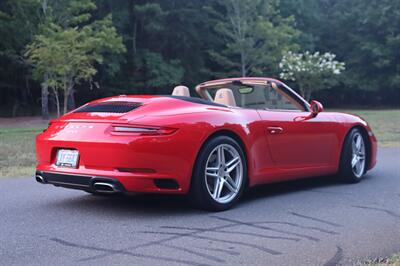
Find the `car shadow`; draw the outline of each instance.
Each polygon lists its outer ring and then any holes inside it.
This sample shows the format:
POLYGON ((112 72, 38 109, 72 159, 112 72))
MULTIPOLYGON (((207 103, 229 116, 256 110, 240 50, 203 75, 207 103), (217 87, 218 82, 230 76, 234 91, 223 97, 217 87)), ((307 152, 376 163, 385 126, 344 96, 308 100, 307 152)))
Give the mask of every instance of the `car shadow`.
POLYGON ((53 207, 58 207, 76 209, 85 212, 100 215, 111 216, 109 215, 130 216, 135 215, 160 217, 161 216, 173 216, 174 214, 183 215, 188 214, 192 215, 196 213, 202 213, 202 211, 194 209, 189 203, 185 196, 177 195, 149 194, 109 195, 105 196, 101 195, 81 194, 75 194, 75 196, 65 197, 57 201, 50 203, 53 207))
POLYGON ((287 181, 276 183, 261 185, 255 187, 250 189, 244 196, 243 201, 252 201, 260 199, 264 199, 270 197, 279 196, 292 193, 299 192, 303 192, 311 190, 318 188, 337 187, 345 184, 339 180, 338 180, 336 176, 322 176, 320 177, 312 177, 304 179, 287 181))
MULTIPOLYGON (((98 214, 103 214, 108 216, 113 214, 130 216, 135 215, 153 216, 155 217, 181 215, 200 215, 209 214, 209 212, 199 210, 193 207, 186 196, 167 194, 140 194, 104 196, 87 194, 77 196, 65 197, 61 199, 50 203, 53 207, 71 208, 98 214)), ((337 188, 349 185, 343 183, 334 176, 325 176, 323 177, 315 177, 306 179, 282 182, 257 186, 248 190, 243 196, 239 205, 243 207, 250 203, 268 200, 268 198, 286 196, 284 195, 300 192, 315 191, 324 188, 337 188)), ((342 194, 347 192, 339 191, 329 192, 332 193, 342 194)), ((368 174, 362 182, 368 182, 368 174)))

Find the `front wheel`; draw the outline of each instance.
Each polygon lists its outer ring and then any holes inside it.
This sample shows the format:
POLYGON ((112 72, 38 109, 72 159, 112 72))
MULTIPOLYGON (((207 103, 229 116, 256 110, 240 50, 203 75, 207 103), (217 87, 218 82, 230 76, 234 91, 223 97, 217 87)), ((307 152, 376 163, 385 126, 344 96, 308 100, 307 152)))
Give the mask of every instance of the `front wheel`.
POLYGON ((205 143, 200 152, 196 161, 193 174, 190 194, 194 203, 199 207, 207 210, 216 211, 226 210, 232 207, 238 200, 242 194, 247 180, 247 166, 243 150, 239 144, 232 138, 225 136, 218 136, 205 143))
POLYGON ((359 129, 355 128, 350 131, 345 140, 342 152, 339 172, 339 176, 347 182, 352 183, 356 183, 360 181, 366 172, 367 164, 367 151, 366 146, 365 139, 363 135, 359 129))

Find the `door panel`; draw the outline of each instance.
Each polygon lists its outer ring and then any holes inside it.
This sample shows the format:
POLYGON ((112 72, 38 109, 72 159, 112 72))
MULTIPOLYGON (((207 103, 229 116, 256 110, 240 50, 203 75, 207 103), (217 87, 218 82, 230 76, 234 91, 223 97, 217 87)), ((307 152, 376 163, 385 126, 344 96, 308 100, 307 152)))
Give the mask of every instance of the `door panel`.
POLYGON ((338 136, 335 129, 336 125, 334 118, 322 112, 317 117, 305 120, 298 118, 307 116, 309 112, 262 110, 258 110, 262 120, 271 155, 275 166, 283 170, 311 168, 332 167, 335 160, 335 153, 339 144, 338 136))

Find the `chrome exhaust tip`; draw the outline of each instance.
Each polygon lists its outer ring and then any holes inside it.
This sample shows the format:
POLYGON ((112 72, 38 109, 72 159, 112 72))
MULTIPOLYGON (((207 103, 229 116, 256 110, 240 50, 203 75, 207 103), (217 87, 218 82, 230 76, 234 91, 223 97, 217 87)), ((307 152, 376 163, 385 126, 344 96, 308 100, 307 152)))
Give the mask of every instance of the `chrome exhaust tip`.
POLYGON ((97 182, 93 184, 93 188, 95 192, 104 193, 116 193, 120 192, 115 186, 115 185, 109 183, 101 182, 97 182))
POLYGON ((36 175, 35 178, 37 182, 42 184, 46 184, 46 182, 44 178, 40 175, 36 175))

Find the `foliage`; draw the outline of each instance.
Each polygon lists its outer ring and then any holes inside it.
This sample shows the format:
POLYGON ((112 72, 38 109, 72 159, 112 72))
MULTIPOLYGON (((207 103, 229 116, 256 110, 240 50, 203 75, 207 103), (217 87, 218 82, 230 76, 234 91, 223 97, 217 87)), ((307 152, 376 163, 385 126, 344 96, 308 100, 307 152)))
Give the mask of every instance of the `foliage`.
POLYGON ((224 14, 218 13, 219 21, 215 27, 216 32, 224 38, 224 48, 221 52, 215 51, 211 51, 211 55, 228 70, 233 69, 231 74, 244 76, 251 75, 267 75, 272 73, 276 73, 276 68, 283 51, 298 48, 295 40, 299 32, 294 28, 294 17, 282 17, 277 7, 279 1, 251 0, 233 0, 231 1, 223 1, 222 6, 224 10, 224 14))
POLYGON ((373 90, 392 88, 400 89, 400 54, 398 48, 400 44, 400 2, 388 0, 370 0, 366 6, 365 1, 359 0, 353 0, 350 9, 347 1, 341 0, 333 4, 328 6, 333 12, 327 15, 327 20, 332 31, 329 38, 326 33, 322 37, 326 37, 327 46, 331 49, 340 51, 340 58, 348 58, 348 73, 346 82, 352 87, 359 86, 364 89, 373 90), (339 38, 333 36, 335 35, 339 36, 339 38))
POLYGON ((372 0, 367 2, 363 0, 353 0, 350 5, 348 0, 337 0, 333 1, 327 0, 302 0, 296 1, 282 0, 281 10, 286 14, 291 14, 295 16, 297 27, 302 33, 302 48, 324 51, 333 51, 341 60, 346 62, 346 70, 343 74, 341 86, 334 92, 343 94, 336 94, 336 98, 349 99, 353 95, 369 95, 374 99, 368 98, 361 101, 359 97, 355 97, 351 103, 363 104, 368 101, 374 104, 388 104, 400 106, 400 54, 398 48, 400 44, 400 2, 388 0, 372 0))
POLYGON ((28 45, 25 55, 30 63, 34 66, 34 78, 41 80, 45 74, 48 75, 48 79, 44 80, 45 85, 53 89, 58 100, 57 91, 60 90, 64 92, 64 113, 67 113, 67 101, 75 85, 79 84, 83 81, 90 81, 97 71, 95 65, 103 63, 103 53, 120 53, 125 51, 121 38, 112 24, 111 16, 108 16, 103 19, 92 22, 84 26, 69 26, 89 21, 90 17, 85 11, 93 7, 87 2, 83 7, 80 13, 78 6, 74 5, 75 1, 72 1, 68 11, 75 15, 67 14, 61 14, 55 19, 48 21, 42 27, 42 33, 35 36, 34 41, 28 45))
MULTIPOLYGON (((78 105, 98 97, 118 94, 155 93, 170 93, 174 85, 182 83, 190 87, 206 80, 231 76, 263 76, 278 77, 280 72, 279 63, 286 51, 330 52, 337 55, 338 61, 346 62, 346 70, 340 75, 340 83, 328 82, 323 89, 313 91, 313 96, 331 105, 381 105, 400 106, 400 2, 389 0, 370 0, 367 5, 364 0, 353 0, 349 6, 349 0, 210 0, 206 1, 190 0, 147 1, 131 0, 17 0, 1 0, 0 5, 0 78, 0 112, 10 115, 31 115, 38 111, 41 103, 45 107, 46 92, 47 75, 39 75, 37 68, 32 69, 24 56, 28 44, 39 43, 39 39, 50 41, 56 40, 56 44, 48 44, 54 49, 71 44, 72 40, 79 40, 77 46, 86 46, 81 42, 85 35, 83 28, 108 19, 101 28, 106 36, 108 28, 114 29, 121 43, 126 47, 126 52, 114 51, 103 45, 102 51, 86 49, 89 54, 81 53, 74 49, 70 52, 79 57, 91 58, 89 66, 79 59, 73 63, 86 69, 75 75, 74 85, 69 96, 71 107, 74 94, 78 105)), ((58 99, 49 98, 49 106, 52 112, 58 99)), ((99 38, 113 45, 113 38, 99 38)), ((63 71, 72 67, 63 66, 63 71)), ((57 60, 64 57, 56 55, 57 60)))
POLYGON ((23 56, 23 50, 26 44, 31 41, 37 29, 39 18, 36 11, 39 6, 39 0, 21 0, 17 1, 11 0, 4 0, 0 2, 0 34, 1 38, 0 45, 0 102, 3 106, 7 106, 13 115, 17 114, 18 109, 24 108, 29 110, 30 104, 28 104, 33 94, 31 84, 29 67, 23 56))
POLYGON ((311 53, 307 51, 304 53, 294 53, 290 51, 283 55, 283 57, 278 66, 283 70, 280 74, 281 79, 295 81, 299 87, 301 95, 309 101, 312 92, 326 88, 329 84, 331 87, 334 82, 333 75, 339 75, 345 68, 345 63, 334 60, 336 55, 329 53, 320 54, 319 52, 311 53))
POLYGON ((172 60, 169 62, 165 62, 161 55, 156 53, 144 50, 142 51, 140 56, 137 57, 136 65, 140 70, 143 74, 140 78, 144 87, 148 87, 149 88, 154 87, 159 88, 167 84, 178 84, 182 79, 184 69, 180 67, 180 60, 172 60))

